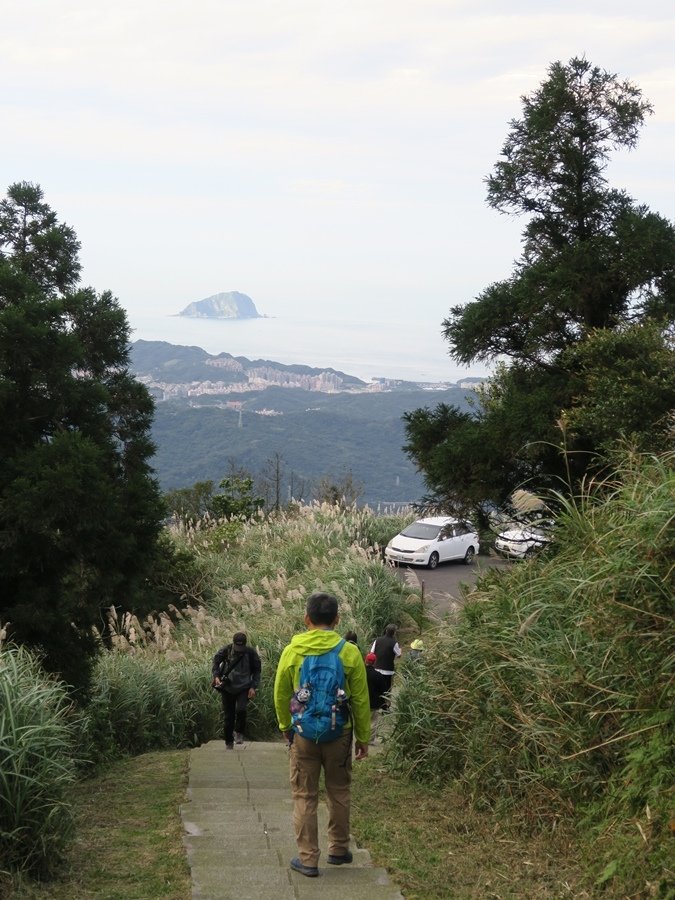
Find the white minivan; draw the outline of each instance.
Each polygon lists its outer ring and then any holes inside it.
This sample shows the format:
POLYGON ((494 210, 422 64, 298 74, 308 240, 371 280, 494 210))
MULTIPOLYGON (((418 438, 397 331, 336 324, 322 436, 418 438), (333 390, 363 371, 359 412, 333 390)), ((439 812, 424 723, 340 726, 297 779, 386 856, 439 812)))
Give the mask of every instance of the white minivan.
POLYGON ((469 564, 479 551, 479 539, 474 526, 468 522, 449 517, 430 517, 415 521, 390 540, 385 550, 385 559, 390 562, 400 564, 426 565, 432 570, 441 562, 460 559, 469 564))

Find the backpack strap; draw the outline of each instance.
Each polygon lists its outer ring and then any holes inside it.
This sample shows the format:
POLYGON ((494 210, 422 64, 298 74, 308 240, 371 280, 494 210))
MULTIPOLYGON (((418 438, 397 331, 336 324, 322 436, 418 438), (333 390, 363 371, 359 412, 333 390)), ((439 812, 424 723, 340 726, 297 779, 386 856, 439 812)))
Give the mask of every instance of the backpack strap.
POLYGON ((238 654, 234 655, 232 652, 232 645, 229 645, 228 649, 229 651, 226 655, 222 665, 225 665, 225 661, 229 663, 220 676, 221 680, 224 680, 236 666, 240 663, 244 656, 244 654, 238 654), (236 658, 231 662, 233 654, 236 658))
MULTIPOLYGON (((344 760, 340 765, 341 768, 345 768, 350 757, 351 757, 354 727, 352 711, 350 702, 346 699, 345 704, 347 715, 347 719, 351 726, 349 729, 349 734, 350 736, 344 760)), ((338 655, 347 641, 343 638, 330 652, 335 651, 338 655)), ((346 685, 346 677, 345 679, 345 687, 346 685)), ((343 674, 344 672, 344 665, 343 667, 343 674)))

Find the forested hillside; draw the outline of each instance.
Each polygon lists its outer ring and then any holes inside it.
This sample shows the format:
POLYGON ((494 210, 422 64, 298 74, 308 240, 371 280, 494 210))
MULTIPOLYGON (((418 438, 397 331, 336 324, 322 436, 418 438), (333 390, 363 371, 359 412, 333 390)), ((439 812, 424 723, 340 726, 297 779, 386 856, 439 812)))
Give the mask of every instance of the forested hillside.
MULTIPOLYGON (((222 479, 234 464, 255 474, 262 471, 275 452, 283 457, 285 475, 282 490, 285 500, 290 492, 296 498, 311 499, 312 482, 326 475, 337 477, 349 472, 363 485, 362 502, 374 505, 381 503, 405 503, 418 500, 424 493, 423 480, 403 451, 404 435, 402 416, 405 411, 430 402, 429 392, 419 390, 403 393, 361 394, 322 394, 295 389, 269 388, 262 391, 246 393, 242 410, 203 406, 195 408, 175 400, 157 404, 152 434, 158 449, 153 462, 163 490, 190 485, 197 481, 222 479), (262 413, 273 409, 276 415, 262 413)), ((457 388, 433 393, 433 401, 466 406, 466 391, 457 388)))
POLYGON ((162 341, 135 341, 130 348, 133 371, 154 395, 157 403, 153 434, 157 449, 154 464, 162 489, 169 490, 208 480, 218 482, 234 469, 243 469, 255 477, 269 469, 271 459, 279 460, 280 492, 283 502, 292 499, 313 500, 317 480, 327 478, 338 481, 349 474, 362 488, 361 501, 370 505, 409 503, 419 500, 424 493, 424 481, 402 448, 405 441, 403 418, 407 411, 440 403, 468 409, 467 397, 473 393, 457 386, 425 385, 401 381, 367 384, 360 379, 335 369, 283 364, 268 360, 252 360, 223 353, 215 356, 198 347, 173 345, 162 341))

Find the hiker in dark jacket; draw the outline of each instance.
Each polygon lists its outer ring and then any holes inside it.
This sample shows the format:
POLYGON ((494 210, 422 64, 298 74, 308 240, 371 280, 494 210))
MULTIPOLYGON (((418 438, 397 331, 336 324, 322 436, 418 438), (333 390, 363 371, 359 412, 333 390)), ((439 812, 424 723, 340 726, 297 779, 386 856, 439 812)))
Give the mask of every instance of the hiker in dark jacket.
POLYGON ((385 676, 375 670, 374 665, 376 661, 376 654, 371 652, 366 655, 364 660, 365 664, 369 697, 369 703, 371 714, 371 733, 370 744, 376 744, 379 717, 382 711, 388 709, 387 681, 385 676))
POLYGON ((247 646, 247 635, 241 631, 234 634, 232 643, 220 649, 213 658, 212 671, 212 685, 221 692, 224 718, 224 734, 227 749, 233 749, 234 744, 243 744, 246 725, 247 707, 248 701, 255 697, 261 674, 261 661, 257 652, 252 648, 247 646))
POLYGON ((370 652, 376 654, 376 660, 374 664, 375 670, 381 674, 384 678, 386 685, 385 691, 390 692, 392 679, 395 672, 395 659, 401 656, 402 652, 396 638, 396 626, 392 624, 386 626, 384 634, 376 639, 371 646, 370 652))

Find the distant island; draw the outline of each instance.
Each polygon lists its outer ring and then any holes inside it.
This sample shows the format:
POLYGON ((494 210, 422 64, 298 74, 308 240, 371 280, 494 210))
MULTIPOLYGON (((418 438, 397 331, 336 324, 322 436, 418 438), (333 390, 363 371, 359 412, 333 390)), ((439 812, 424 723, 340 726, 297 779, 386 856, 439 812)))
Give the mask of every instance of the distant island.
POLYGON ((242 319, 261 318, 252 299, 245 294, 235 291, 219 293, 199 301, 192 302, 179 313, 179 316, 201 318, 232 319, 242 319))

